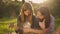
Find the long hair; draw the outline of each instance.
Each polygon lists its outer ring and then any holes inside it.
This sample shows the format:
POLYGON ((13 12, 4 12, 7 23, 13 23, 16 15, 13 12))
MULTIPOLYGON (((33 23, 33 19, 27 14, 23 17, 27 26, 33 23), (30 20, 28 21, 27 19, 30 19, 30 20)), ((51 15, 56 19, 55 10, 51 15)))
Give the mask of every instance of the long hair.
POLYGON ((46 28, 50 26, 50 13, 48 7, 41 7, 37 9, 38 12, 39 10, 44 17, 45 21, 45 23, 46 27, 44 28, 46 28))
POLYGON ((21 9, 20 15, 21 19, 21 23, 24 23, 25 20, 24 11, 29 10, 30 12, 29 17, 28 15, 28 20, 31 24, 32 23, 32 19, 33 13, 32 5, 28 3, 24 3, 21 9))

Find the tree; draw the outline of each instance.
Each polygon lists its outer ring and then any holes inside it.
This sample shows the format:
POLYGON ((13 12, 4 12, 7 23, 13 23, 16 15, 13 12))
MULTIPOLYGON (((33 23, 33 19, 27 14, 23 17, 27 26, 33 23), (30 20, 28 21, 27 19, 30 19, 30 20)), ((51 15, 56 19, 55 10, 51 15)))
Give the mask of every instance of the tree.
POLYGON ((26 0, 22 0, 22 3, 26 2, 24 1, 26 0))
MULTIPOLYGON (((11 1, 2 2, 2 0, 0 0, 0 18, 5 17, 11 17, 18 16, 18 14, 19 14, 22 3, 23 2, 18 1, 19 2, 11 1), (6 4, 6 2, 7 2, 7 3, 6 4)), ((17 1, 17 0, 16 0, 16 1, 17 1)))

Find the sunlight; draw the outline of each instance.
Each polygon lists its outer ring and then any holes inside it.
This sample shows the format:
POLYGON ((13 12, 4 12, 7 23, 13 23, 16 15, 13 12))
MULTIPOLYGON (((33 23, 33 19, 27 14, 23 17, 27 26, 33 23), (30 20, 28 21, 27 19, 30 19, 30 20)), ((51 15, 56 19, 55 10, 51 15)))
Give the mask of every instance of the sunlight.
MULTIPOLYGON (((43 3, 47 1, 48 0, 24 0, 27 2, 32 1, 34 3, 43 3)), ((21 1, 23 0, 19 0, 21 1)))
POLYGON ((47 0, 32 0, 33 3, 43 3, 47 0))

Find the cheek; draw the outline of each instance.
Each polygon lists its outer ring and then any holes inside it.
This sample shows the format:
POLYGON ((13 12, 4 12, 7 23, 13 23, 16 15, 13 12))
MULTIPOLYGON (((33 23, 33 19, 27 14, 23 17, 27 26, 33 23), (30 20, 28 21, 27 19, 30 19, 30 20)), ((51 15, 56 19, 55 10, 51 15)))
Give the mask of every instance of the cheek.
POLYGON ((28 12, 24 12, 25 15, 28 16, 28 12))
POLYGON ((40 17, 41 17, 41 15, 38 11, 37 13, 37 16, 40 17))
POLYGON ((25 15, 28 15, 28 13, 25 13, 25 15))
POLYGON ((40 18, 44 18, 44 16, 38 13, 37 12, 37 17, 40 18))
POLYGON ((37 17, 39 15, 38 11, 37 13, 37 17))
POLYGON ((40 16, 41 19, 45 18, 43 17, 45 16, 40 16))

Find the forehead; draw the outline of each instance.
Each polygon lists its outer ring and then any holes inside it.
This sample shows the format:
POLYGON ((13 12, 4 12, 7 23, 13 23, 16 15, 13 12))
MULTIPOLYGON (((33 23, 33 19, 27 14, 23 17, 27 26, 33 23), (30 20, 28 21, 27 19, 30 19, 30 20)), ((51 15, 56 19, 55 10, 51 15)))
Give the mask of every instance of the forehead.
POLYGON ((26 10, 23 12, 32 12, 30 10, 26 10))
POLYGON ((41 15, 43 14, 39 11, 37 11, 37 14, 41 15))

